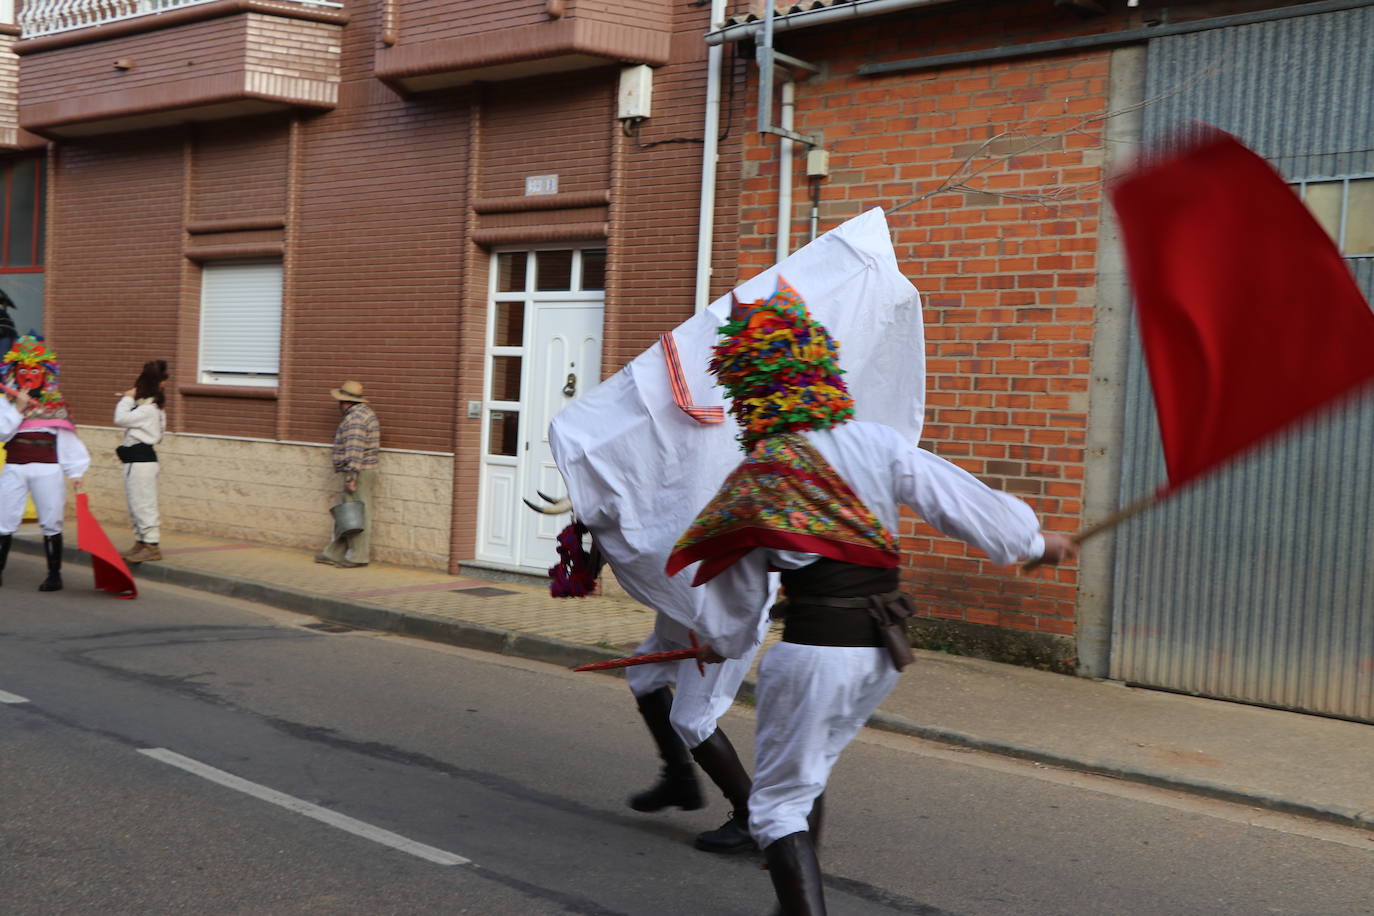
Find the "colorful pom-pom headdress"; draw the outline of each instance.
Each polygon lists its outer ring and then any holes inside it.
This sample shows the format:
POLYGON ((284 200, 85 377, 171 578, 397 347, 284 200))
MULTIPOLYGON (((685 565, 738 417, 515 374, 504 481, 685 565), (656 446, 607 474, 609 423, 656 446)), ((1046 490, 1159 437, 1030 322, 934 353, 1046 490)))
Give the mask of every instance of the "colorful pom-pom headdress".
POLYGON ((726 337, 714 348, 710 369, 731 397, 731 410, 741 428, 740 440, 747 449, 760 439, 790 431, 827 429, 853 418, 854 404, 841 377, 837 344, 824 327, 812 319, 802 297, 779 276, 775 292, 768 298, 748 304, 735 300, 730 321, 718 330, 726 337))
POLYGON ((29 418, 68 419, 68 413, 65 401, 58 386, 60 366, 57 355, 39 336, 26 335, 18 338, 0 362, 0 384, 13 390, 20 387, 17 376, 20 368, 42 368, 45 372, 43 387, 35 399, 35 403, 25 414, 29 418))

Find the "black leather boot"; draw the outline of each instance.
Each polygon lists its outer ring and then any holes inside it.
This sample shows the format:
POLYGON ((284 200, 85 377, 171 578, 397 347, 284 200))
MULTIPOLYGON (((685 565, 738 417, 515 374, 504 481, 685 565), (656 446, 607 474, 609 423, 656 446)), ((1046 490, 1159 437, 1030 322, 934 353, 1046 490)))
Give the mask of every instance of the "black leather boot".
POLYGON ((802 831, 780 838, 763 849, 780 908, 780 916, 825 916, 826 912, 820 868, 808 831, 802 831))
POLYGON ((3 575, 12 542, 13 534, 7 534, 5 535, 0 535, 0 585, 3 585, 3 575))
POLYGON ((63 586, 61 574, 63 537, 61 533, 54 535, 44 535, 44 548, 48 570, 48 576, 40 585, 38 590, 47 592, 61 590, 63 586))
POLYGON ((657 746, 663 765, 659 782, 650 789, 632 796, 629 800, 630 807, 636 811, 651 812, 672 806, 687 810, 695 810, 703 807, 704 803, 687 748, 671 725, 670 716, 673 693, 667 686, 636 698, 639 710, 657 746))
POLYGON ((696 848, 710 852, 727 853, 753 849, 755 845, 748 828, 748 800, 752 782, 727 736, 718 728, 713 734, 690 751, 694 760, 722 792, 732 807, 730 817, 721 827, 699 834, 695 841, 696 848))

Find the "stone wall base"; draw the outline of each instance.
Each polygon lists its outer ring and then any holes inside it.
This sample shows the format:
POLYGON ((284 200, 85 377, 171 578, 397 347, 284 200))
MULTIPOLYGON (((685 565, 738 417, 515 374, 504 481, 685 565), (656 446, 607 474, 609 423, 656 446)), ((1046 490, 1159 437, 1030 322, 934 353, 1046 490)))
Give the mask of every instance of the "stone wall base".
POLYGON ((935 618, 914 618, 910 624, 911 642, 917 648, 979 658, 1071 675, 1077 673, 1076 645, 1072 637, 935 618))
MULTIPOLYGON (((166 529, 318 552, 333 536, 329 507, 338 500, 340 480, 331 468, 329 447, 170 433, 158 448, 160 463, 159 495, 162 524, 166 529)), ((382 450, 372 534, 372 559, 380 562, 434 569, 447 569, 452 505, 453 457, 382 450)), ((81 427, 79 433, 92 454, 92 466, 84 481, 94 513, 105 523, 117 548, 122 550, 132 538, 121 534, 128 520, 120 464, 113 452, 123 432, 109 427, 81 427)))

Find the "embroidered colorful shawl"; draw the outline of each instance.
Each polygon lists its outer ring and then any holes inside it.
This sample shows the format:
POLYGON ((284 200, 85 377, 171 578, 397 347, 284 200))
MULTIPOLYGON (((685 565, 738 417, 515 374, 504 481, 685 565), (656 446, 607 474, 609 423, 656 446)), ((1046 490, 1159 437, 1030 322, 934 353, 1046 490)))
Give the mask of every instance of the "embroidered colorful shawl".
POLYGON ((695 561, 702 561, 692 585, 705 583, 757 547, 807 552, 869 567, 892 568, 899 564, 897 541, 826 461, 800 434, 786 433, 758 441, 678 541, 665 568, 670 577, 695 561))

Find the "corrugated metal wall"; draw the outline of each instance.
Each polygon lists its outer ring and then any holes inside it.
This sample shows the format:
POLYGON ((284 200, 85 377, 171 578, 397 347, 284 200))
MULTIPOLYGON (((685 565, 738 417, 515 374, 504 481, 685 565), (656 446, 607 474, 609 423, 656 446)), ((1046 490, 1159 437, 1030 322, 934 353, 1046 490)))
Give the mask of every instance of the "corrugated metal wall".
MULTIPOLYGON (((1374 721, 1374 398, 1368 398, 1219 473, 1118 530, 1113 603, 1112 676, 1133 683, 1374 721)), ((1145 137, 1157 141, 1182 122, 1197 118, 1236 134, 1293 180, 1374 175, 1374 7, 1157 39, 1148 46, 1145 137)), ((1137 340, 1129 372, 1121 501, 1124 506, 1166 481, 1154 413, 1137 340)), ((1374 258, 1349 261, 1367 297, 1374 293, 1374 258)), ((1275 327, 1274 346, 1282 346, 1283 328, 1275 327)))

